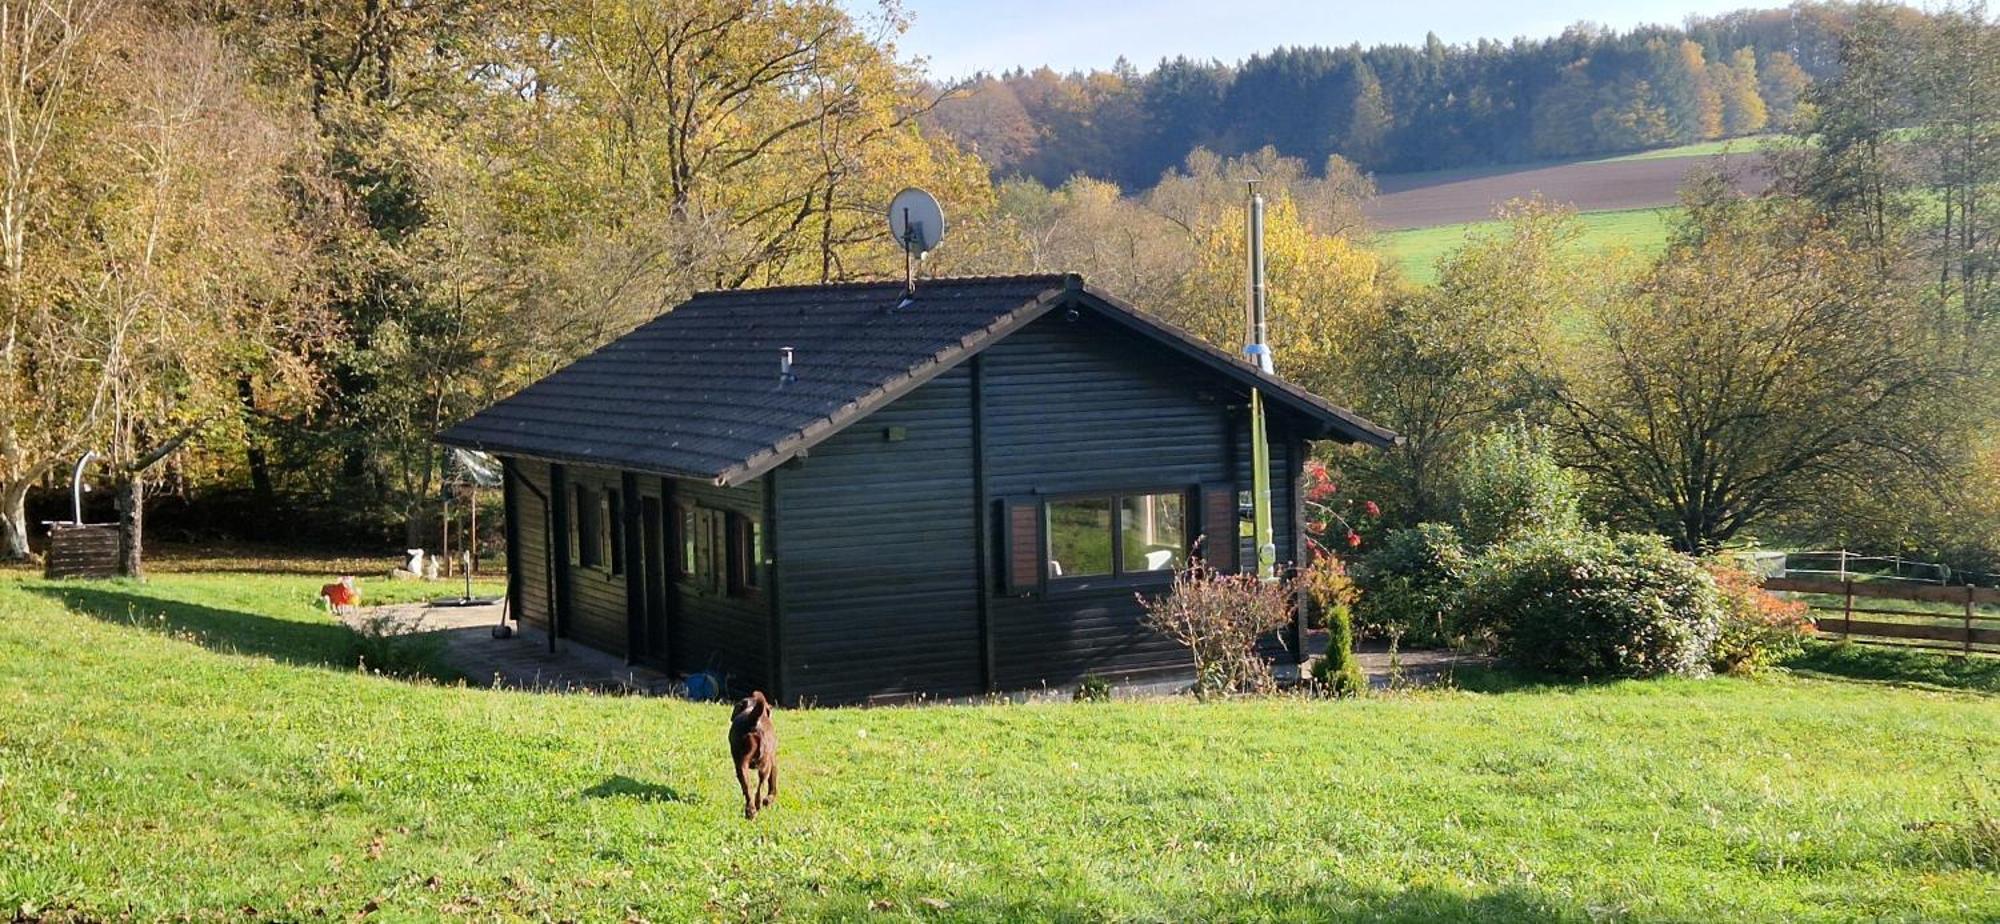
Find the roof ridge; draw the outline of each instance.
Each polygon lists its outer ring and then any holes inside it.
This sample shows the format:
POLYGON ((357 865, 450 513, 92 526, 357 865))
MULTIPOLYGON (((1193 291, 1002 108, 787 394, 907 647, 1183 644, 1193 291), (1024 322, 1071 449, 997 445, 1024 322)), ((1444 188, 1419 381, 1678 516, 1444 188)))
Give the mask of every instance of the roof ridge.
MULTIPOLYGON (((905 283, 900 279, 888 278, 876 280, 856 280, 833 283, 791 284, 772 286, 698 290, 690 298, 702 298, 767 293, 899 287, 905 283)), ((980 274, 961 276, 922 277, 917 280, 920 290, 923 285, 986 285, 1012 283, 1058 283, 1075 274, 1055 272, 1041 273, 995 274, 980 274)))

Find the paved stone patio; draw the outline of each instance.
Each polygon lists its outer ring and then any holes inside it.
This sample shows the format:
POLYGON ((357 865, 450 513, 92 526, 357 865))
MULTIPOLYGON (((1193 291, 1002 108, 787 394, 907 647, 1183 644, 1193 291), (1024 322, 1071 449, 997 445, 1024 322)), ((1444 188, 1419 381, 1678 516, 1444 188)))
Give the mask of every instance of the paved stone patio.
POLYGON ((552 653, 545 633, 523 626, 507 639, 496 639, 491 630, 499 622, 501 607, 498 603, 472 606, 441 606, 414 604, 367 608, 341 618, 357 629, 370 619, 382 619, 396 631, 440 634, 445 644, 445 659, 473 684, 503 688, 550 692, 582 692, 661 696, 674 691, 675 679, 660 671, 625 663, 622 658, 559 638, 552 653))

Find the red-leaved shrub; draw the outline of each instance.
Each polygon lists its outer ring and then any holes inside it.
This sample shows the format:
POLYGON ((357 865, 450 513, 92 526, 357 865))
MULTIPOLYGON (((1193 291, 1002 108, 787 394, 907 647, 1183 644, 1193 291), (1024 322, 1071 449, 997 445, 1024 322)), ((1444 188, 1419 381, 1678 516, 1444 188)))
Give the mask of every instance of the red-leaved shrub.
POLYGON ((1717 557, 1704 561, 1704 567, 1715 581, 1723 611, 1720 632, 1710 651, 1711 664, 1717 672, 1751 673, 1799 651, 1803 640, 1815 630, 1806 602, 1784 598, 1763 589, 1759 576, 1732 559, 1717 557))

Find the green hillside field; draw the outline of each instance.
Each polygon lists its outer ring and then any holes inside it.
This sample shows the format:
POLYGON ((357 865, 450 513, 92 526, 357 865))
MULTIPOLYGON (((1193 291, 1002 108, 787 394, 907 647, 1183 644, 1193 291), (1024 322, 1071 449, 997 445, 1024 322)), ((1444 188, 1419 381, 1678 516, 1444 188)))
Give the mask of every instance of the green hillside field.
MULTIPOLYGON (((1577 217, 1583 232, 1576 245, 1591 252, 1606 253, 1624 251, 1641 257, 1656 254, 1665 247, 1672 207, 1584 213, 1577 217)), ((1472 236, 1491 233, 1502 228, 1502 221, 1483 221, 1385 233, 1377 237, 1378 245, 1397 264, 1405 278, 1420 284, 1436 282, 1438 262, 1472 236)))

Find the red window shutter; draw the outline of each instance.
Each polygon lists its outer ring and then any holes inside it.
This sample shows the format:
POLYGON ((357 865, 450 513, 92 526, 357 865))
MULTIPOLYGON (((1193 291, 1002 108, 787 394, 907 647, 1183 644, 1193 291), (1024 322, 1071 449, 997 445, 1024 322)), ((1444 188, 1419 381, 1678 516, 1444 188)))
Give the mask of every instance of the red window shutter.
POLYGON ((1239 570, 1239 517, 1237 492, 1232 484, 1208 484, 1201 487, 1201 556, 1208 566, 1218 572, 1231 573, 1239 570))
POLYGON ((1043 578, 1043 520, 1040 499, 1032 497, 1003 499, 1001 523, 1003 531, 1002 551, 1004 592, 1009 595, 1023 595, 1040 591, 1043 578))

